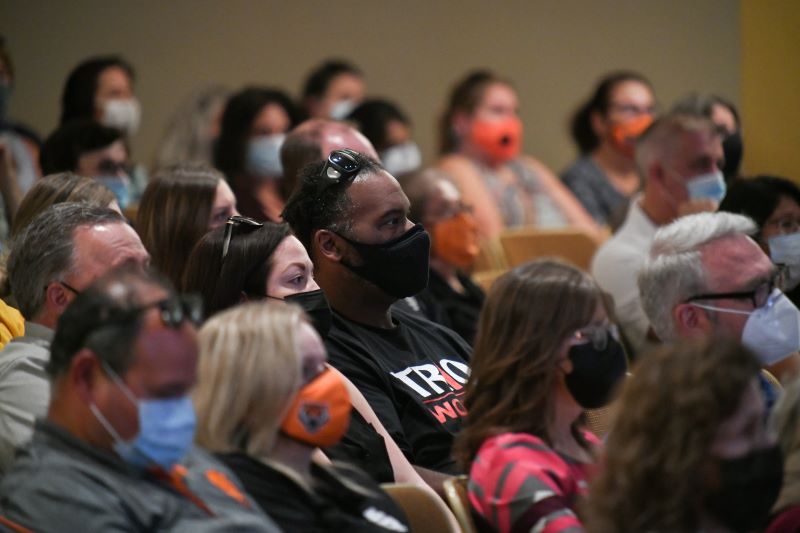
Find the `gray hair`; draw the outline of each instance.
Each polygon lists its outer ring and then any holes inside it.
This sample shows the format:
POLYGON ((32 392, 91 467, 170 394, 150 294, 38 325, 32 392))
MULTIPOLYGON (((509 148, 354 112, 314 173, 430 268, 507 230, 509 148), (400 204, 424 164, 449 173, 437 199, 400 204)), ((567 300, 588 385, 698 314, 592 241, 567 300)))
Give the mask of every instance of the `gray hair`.
POLYGON ((687 113, 673 112, 656 120, 637 140, 635 158, 636 166, 641 176, 645 179, 649 179, 649 168, 653 161, 664 161, 671 157, 682 134, 700 131, 707 131, 713 134, 717 134, 717 130, 713 123, 708 118, 687 113))
POLYGON ((662 341, 675 340, 676 332, 672 317, 672 311, 675 306, 696 294, 708 290, 706 275, 703 267, 701 253, 703 247, 715 240, 734 235, 754 235, 757 230, 756 224, 749 218, 742 215, 721 212, 717 213, 701 213, 685 216, 660 229, 656 234, 652 243, 649 257, 638 276, 638 283, 642 305, 655 332, 662 341))
POLYGON ((79 227, 117 223, 124 223, 124 219, 116 212, 104 207, 98 207, 83 203, 62 203, 51 206, 32 220, 12 241, 8 261, 8 274, 11 288, 23 316, 28 320, 32 320, 40 313, 45 302, 45 288, 51 281, 70 275, 74 266, 74 233, 79 227))

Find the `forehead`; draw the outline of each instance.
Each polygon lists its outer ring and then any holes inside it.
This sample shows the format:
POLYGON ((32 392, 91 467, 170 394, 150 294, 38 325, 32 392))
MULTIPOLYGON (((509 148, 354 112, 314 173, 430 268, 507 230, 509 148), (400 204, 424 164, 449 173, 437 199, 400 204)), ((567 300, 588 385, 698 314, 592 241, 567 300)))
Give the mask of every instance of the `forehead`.
POLYGON ((649 87, 640 81, 632 80, 627 80, 615 85, 612 90, 610 99, 612 103, 629 103, 652 102, 653 96, 649 87))
POLYGON ((130 78, 124 69, 118 66, 112 66, 103 70, 98 77, 98 87, 102 89, 107 88, 127 87, 130 83, 130 78))
POLYGON ((679 163, 685 163, 691 161, 700 155, 722 153, 721 143, 719 136, 709 129, 704 128, 697 130, 681 132, 678 138, 674 144, 670 155, 674 162, 679 163))
POLYGON ((275 266, 275 270, 280 270, 283 265, 287 265, 298 262, 305 263, 311 263, 306 249, 298 239, 292 235, 289 235, 281 241, 281 242, 276 248, 273 254, 275 266))
POLYGON ((234 199, 234 194, 231 189, 226 180, 222 179, 218 182, 215 194, 214 201, 214 206, 225 205, 233 201, 234 199))
POLYGON ((773 212, 770 216, 770 219, 776 220, 789 217, 800 218, 800 206, 793 198, 784 195, 780 197, 778 204, 773 212))
POLYGON ((76 256, 77 261, 87 260, 106 264, 110 266, 116 263, 123 262, 128 259, 139 259, 147 254, 137 233, 127 224, 121 221, 111 223, 79 227, 75 232, 74 237, 76 256))
POLYGON ((770 260, 759 246, 749 236, 739 234, 721 238, 707 244, 701 248, 701 256, 709 289, 724 291, 735 291, 741 289, 751 281, 761 278, 766 278, 770 276, 774 268, 770 260))
POLYGON ((492 83, 486 87, 486 88, 478 105, 495 105, 506 104, 517 105, 517 94, 511 87, 503 83, 492 83))
POLYGON ((387 172, 382 170, 377 172, 359 176, 348 189, 349 196, 352 206, 351 216, 357 221, 383 215, 385 213, 392 210, 408 211, 409 201, 396 179, 387 172))

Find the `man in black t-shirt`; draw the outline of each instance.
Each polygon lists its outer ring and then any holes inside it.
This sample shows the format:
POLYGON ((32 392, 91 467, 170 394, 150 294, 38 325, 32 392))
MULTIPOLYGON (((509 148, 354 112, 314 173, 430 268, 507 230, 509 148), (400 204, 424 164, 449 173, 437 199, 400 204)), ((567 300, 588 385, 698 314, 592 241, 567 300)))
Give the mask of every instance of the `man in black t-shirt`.
POLYGON ((331 363, 355 383, 410 461, 426 481, 435 487, 440 486, 444 474, 458 473, 449 450, 466 412, 463 403, 464 388, 469 374, 470 349, 464 340, 451 330, 391 307, 397 300, 418 293, 427 285, 430 239, 422 227, 411 223, 407 217, 409 203, 398 182, 375 161, 350 150, 332 151, 327 161, 304 168, 301 184, 287 204, 283 217, 307 248, 315 266, 315 278, 330 302, 333 312, 333 324, 325 342, 331 363))

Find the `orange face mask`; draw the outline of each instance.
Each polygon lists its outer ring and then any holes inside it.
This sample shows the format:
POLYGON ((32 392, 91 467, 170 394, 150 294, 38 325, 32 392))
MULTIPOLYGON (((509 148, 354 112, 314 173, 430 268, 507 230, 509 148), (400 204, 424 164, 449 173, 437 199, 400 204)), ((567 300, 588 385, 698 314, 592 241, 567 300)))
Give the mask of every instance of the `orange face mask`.
POLYGON ((478 226, 473 216, 465 211, 434 225, 432 231, 432 255, 463 270, 468 270, 474 263, 479 252, 478 237, 478 226))
POLYGON ((653 117, 647 114, 643 114, 638 117, 624 122, 612 124, 610 132, 611 140, 614 146, 621 152, 629 157, 633 158, 635 151, 635 143, 637 138, 653 123, 653 117))
POLYGON ((281 428, 282 432, 291 438, 315 447, 326 447, 336 444, 347 431, 351 406, 348 392, 343 381, 336 372, 327 368, 299 390, 283 422, 281 428))
POLYGON ((500 163, 514 159, 521 152, 522 124, 519 118, 511 117, 506 119, 496 120, 475 119, 472 123, 470 134, 471 142, 482 150, 492 161, 500 163))

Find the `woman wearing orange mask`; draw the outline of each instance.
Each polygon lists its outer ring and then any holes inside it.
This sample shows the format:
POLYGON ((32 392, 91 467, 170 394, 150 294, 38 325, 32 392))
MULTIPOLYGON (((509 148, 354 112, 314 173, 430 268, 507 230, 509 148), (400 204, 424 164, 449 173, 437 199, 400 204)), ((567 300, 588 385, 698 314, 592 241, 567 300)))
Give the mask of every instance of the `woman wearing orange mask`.
POLYGON ((572 136, 580 151, 580 156, 562 175, 562 180, 599 224, 616 226, 623 220, 629 199, 641 188, 641 181, 636 169, 634 158, 635 141, 653 121, 655 109, 655 101, 651 84, 642 76, 633 72, 617 72, 606 76, 598 84, 591 98, 577 110, 572 120, 571 128, 572 136))
POLYGON ((423 225, 431 236, 430 272, 427 288, 415 297, 421 303, 428 318, 451 328, 471 344, 474 338, 479 314, 485 298, 483 290, 471 280, 468 274, 471 270, 479 252, 478 227, 470 207, 463 204, 461 195, 457 187, 441 172, 431 169, 405 175, 400 178, 400 183, 410 202, 410 219, 423 225))
POLYGON ((600 229, 582 206, 547 167, 535 159, 521 153, 523 126, 518 114, 517 94, 509 83, 488 72, 478 71, 470 74, 454 87, 447 109, 441 120, 440 145, 442 156, 438 166, 451 176, 461 192, 465 203, 472 206, 481 237, 495 237, 505 228, 530 225, 546 228, 579 226, 596 236, 600 229))
MULTIPOLYGON (((238 476, 248 493, 284 531, 323 532, 332 531, 373 533, 409 531, 404 514, 387 494, 367 475, 356 467, 337 463, 327 464, 313 460, 315 448, 332 446, 344 436, 350 419, 350 399, 346 384, 340 374, 325 364, 327 356, 321 339, 300 307, 271 301, 266 303, 249 303, 221 312, 206 322, 199 334, 200 356, 197 387, 194 394, 198 422, 196 438, 199 444, 215 452, 238 476)), ((226 491, 232 488, 220 483, 219 489, 226 491)))

